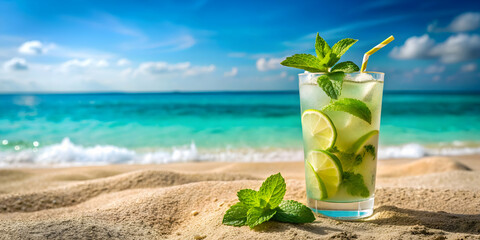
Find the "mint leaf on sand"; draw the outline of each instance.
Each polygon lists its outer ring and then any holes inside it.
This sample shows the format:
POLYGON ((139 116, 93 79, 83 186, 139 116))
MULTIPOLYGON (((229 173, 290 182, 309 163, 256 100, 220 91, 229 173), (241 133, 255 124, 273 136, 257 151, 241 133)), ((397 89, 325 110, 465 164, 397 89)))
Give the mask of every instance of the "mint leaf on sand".
POLYGON ((307 223, 315 221, 315 217, 311 210, 311 209, 300 203, 296 201, 290 200, 283 200, 277 208, 277 213, 274 215, 273 220, 281 222, 296 223, 307 223))
POLYGON ((350 98, 345 98, 334 102, 322 108, 322 111, 341 111, 346 112, 363 120, 371 124, 371 112, 365 103, 359 100, 350 98))
POLYGON ((349 73, 357 71, 361 70, 360 69, 356 64, 350 61, 345 61, 347 62, 343 62, 339 63, 332 68, 331 71, 332 72, 342 72, 349 73))
POLYGON ((279 205, 283 199, 286 191, 286 185, 284 179, 279 172, 276 174, 271 176, 266 179, 263 183, 259 190, 257 195, 260 200, 262 207, 268 207, 271 209, 273 209, 279 205))
POLYGON ((311 72, 323 72, 328 71, 326 67, 321 65, 320 60, 316 57, 310 54, 295 54, 294 56, 288 57, 283 61, 282 60, 281 65, 302 69, 311 72))
POLYGON ((247 215, 247 222, 246 222, 249 227, 252 228, 260 224, 269 220, 276 214, 276 210, 274 210, 267 208, 254 207, 249 209, 247 215))
POLYGON ((343 175, 342 186, 343 184, 346 189, 347 193, 348 193, 353 196, 369 197, 370 193, 364 182, 363 176, 360 174, 356 174, 352 172, 344 172, 343 175))
POLYGON ((260 202, 257 195, 257 191, 250 189, 243 189, 238 192, 237 193, 237 194, 239 201, 249 207, 258 207, 260 206, 260 202))
POLYGON ((247 213, 249 209, 249 207, 244 204, 240 202, 230 207, 225 214, 222 222, 223 224, 233 226, 243 226, 246 224, 247 220, 247 213))
POLYGON ((332 52, 336 54, 339 58, 354 44, 359 40, 349 38, 345 38, 337 42, 332 48, 332 52))
POLYGON ((222 223, 226 225, 237 226, 237 227, 247 225, 251 228, 271 219, 278 221, 292 223, 300 223, 313 222, 315 218, 312 212, 309 208, 298 202, 290 200, 291 201, 282 201, 286 191, 286 186, 284 178, 278 173, 267 178, 263 183, 259 191, 257 191, 250 189, 243 189, 237 192, 240 202, 230 207, 225 214, 222 223))

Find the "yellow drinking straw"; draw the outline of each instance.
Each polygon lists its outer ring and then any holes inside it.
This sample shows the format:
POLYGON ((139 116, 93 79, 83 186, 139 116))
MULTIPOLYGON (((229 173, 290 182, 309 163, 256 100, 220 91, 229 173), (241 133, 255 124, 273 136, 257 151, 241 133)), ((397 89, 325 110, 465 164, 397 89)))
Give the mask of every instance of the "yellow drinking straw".
POLYGON ((388 44, 389 43, 394 40, 394 39, 393 35, 389 37, 364 54, 364 55, 361 68, 361 72, 365 72, 369 57, 371 55, 388 44))

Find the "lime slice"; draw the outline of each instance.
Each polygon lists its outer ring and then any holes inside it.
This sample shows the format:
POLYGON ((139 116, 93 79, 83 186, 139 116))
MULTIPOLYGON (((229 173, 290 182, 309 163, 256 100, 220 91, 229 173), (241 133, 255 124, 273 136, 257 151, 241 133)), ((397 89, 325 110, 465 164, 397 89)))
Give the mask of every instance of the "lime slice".
POLYGON ((335 144, 337 133, 332 121, 327 115, 322 112, 318 110, 312 109, 308 109, 303 112, 302 117, 302 126, 304 133, 304 135, 311 136, 310 141, 313 148, 318 149, 327 149, 335 144))
POLYGON ((343 172, 341 163, 339 159, 334 155, 326 151, 320 150, 314 150, 316 151, 311 151, 307 158, 307 162, 311 165, 318 176, 323 182, 327 191, 327 195, 331 197, 335 195, 341 182, 343 172))
POLYGON ((320 200, 327 198, 327 191, 325 185, 314 169, 308 161, 305 164, 306 176, 305 174, 306 180, 306 187, 307 195, 308 197, 313 199, 320 200))
POLYGON ((378 138, 379 132, 378 130, 375 130, 371 131, 359 138, 352 146, 349 150, 348 152, 351 152, 357 154, 363 153, 365 150, 365 146, 371 145, 373 146, 377 146, 378 142, 378 138))

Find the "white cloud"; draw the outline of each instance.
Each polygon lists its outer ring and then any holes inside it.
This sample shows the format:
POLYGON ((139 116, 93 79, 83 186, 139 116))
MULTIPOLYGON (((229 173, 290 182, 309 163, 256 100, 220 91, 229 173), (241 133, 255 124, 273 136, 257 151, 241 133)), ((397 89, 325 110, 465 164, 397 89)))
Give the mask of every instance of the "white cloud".
POLYGON ((158 74, 170 72, 186 71, 190 66, 190 62, 186 62, 174 64, 172 64, 165 62, 143 62, 145 63, 141 63, 136 71, 139 73, 158 74))
POLYGON ((4 69, 14 71, 21 71, 26 70, 28 69, 28 65, 25 59, 21 58, 12 58, 4 63, 4 69))
POLYGON ((266 71, 278 69, 281 67, 280 63, 285 59, 281 58, 272 58, 268 59, 264 58, 261 58, 257 60, 256 64, 257 70, 262 71, 266 71))
POLYGON ((108 61, 104 59, 100 60, 96 63, 97 68, 98 67, 108 67, 109 65, 108 61))
POLYGON ((131 64, 131 63, 128 59, 124 58, 120 59, 117 61, 117 66, 126 66, 131 64))
POLYGON ((131 74, 135 75, 142 74, 153 75, 157 75, 169 73, 178 73, 182 74, 186 76, 191 76, 203 74, 208 73, 215 71, 216 67, 212 64, 207 66, 192 66, 189 62, 185 62, 173 64, 165 62, 145 62, 140 64, 138 68, 130 72, 131 74))
POLYGON ((28 41, 24 43, 18 48, 18 52, 23 54, 30 55, 40 55, 45 53, 49 50, 55 47, 54 43, 46 46, 39 41, 35 40, 33 41, 28 41))
POLYGON ((92 67, 102 68, 110 66, 109 65, 108 61, 104 59, 99 60, 91 59, 93 58, 88 58, 83 60, 75 59, 69 60, 60 65, 60 70, 64 72, 68 72, 68 71, 76 69, 77 70, 92 67))
POLYGON ((427 58, 433 58, 430 56, 430 52, 434 45, 435 45, 435 41, 426 34, 422 36, 418 37, 414 36, 407 39, 403 45, 399 47, 394 47, 390 53, 390 56, 397 59, 404 59, 427 58))
POLYGON ((437 75, 432 78, 432 79, 434 82, 438 82, 440 79, 441 78, 440 75, 437 75))
POLYGON ((211 72, 215 71, 216 68, 215 65, 212 64, 208 66, 196 66, 189 69, 185 72, 185 75, 189 76, 193 76, 207 73, 211 73, 211 72))
POLYGON ((476 59, 480 57, 480 36, 478 35, 457 34, 449 37, 446 41, 437 45, 431 52, 433 56, 439 57, 443 62, 450 63, 458 62, 467 60, 476 59))
POLYGON ((430 65, 432 66, 428 66, 425 70, 425 73, 430 74, 441 73, 445 71, 445 66, 441 65, 430 65))
POLYGON ((414 36, 407 39, 403 45, 399 47, 395 47, 390 53, 390 57, 398 59, 426 59, 437 58, 446 63, 453 63, 480 58, 480 36, 475 34, 470 35, 466 34, 458 34, 451 36, 444 42, 436 44, 435 41, 426 34, 419 37, 414 36))
POLYGON ((280 73, 280 77, 282 78, 285 78, 287 75, 287 73, 288 72, 284 71, 280 73))
POLYGON ((467 12, 458 16, 446 27, 438 27, 436 22, 433 23, 428 26, 428 31, 431 32, 463 32, 475 30, 479 28, 480 28, 480 13, 476 12, 467 12))
POLYGON ((231 71, 225 72, 224 71, 224 76, 227 77, 233 77, 237 75, 238 73, 238 69, 237 67, 233 67, 231 71))
POLYGON ((477 64, 475 63, 468 63, 470 64, 466 64, 461 67, 461 72, 472 72, 477 70, 477 64))

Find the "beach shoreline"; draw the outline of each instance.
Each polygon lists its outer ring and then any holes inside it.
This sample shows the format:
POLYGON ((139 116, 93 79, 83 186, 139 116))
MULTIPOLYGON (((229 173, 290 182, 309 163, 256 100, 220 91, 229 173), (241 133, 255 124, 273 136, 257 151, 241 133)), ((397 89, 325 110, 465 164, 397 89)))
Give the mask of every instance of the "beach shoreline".
POLYGON ((287 198, 305 202, 305 188, 303 162, 213 162, 140 165, 114 165, 48 168, 0 168, 0 239, 47 238, 58 239, 75 237, 92 238, 196 239, 312 239, 352 238, 365 239, 396 239, 400 238, 415 239, 480 239, 480 186, 474 183, 480 182, 480 155, 447 157, 427 157, 419 159, 402 159, 380 160, 378 166, 375 211, 373 216, 363 221, 343 222, 319 217, 314 223, 298 225, 270 222, 251 230, 247 227, 238 228, 222 225, 221 219, 228 206, 236 203, 236 192, 243 188, 258 189, 265 178, 274 173, 281 172, 287 183, 287 198))

